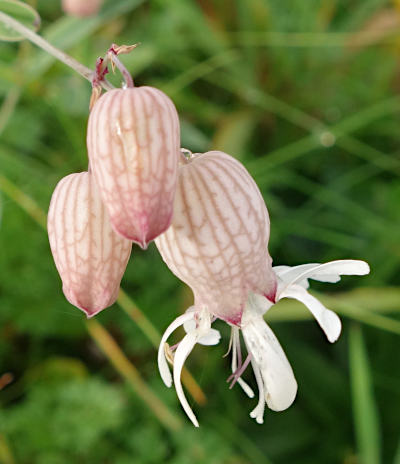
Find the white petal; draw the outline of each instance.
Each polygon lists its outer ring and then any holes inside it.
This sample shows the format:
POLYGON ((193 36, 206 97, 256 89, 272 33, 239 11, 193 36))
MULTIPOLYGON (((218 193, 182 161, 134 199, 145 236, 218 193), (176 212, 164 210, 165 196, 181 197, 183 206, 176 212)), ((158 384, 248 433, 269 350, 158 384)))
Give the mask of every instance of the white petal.
POLYGON ((306 305, 316 319, 318 323, 325 333, 328 339, 331 343, 335 342, 339 337, 341 330, 341 322, 338 316, 332 311, 326 308, 321 302, 311 295, 302 287, 298 285, 292 285, 283 292, 280 296, 280 298, 286 297, 296 299, 306 305))
POLYGON ((248 296, 245 313, 242 318, 247 318, 246 313, 248 313, 250 306, 251 308, 250 312, 262 316, 273 306, 273 303, 267 299, 264 295, 257 294, 250 292, 248 296))
POLYGON ((292 404, 296 396, 297 390, 297 384, 291 367, 281 346, 272 331, 262 318, 254 318, 241 328, 247 347, 259 369, 263 380, 265 391, 265 399, 270 409, 277 411, 285 410, 292 404))
MULTIPOLYGON (((194 318, 191 318, 183 324, 183 327, 186 333, 188 333, 193 332, 196 328, 196 322, 194 318)), ((187 311, 186 313, 188 313, 187 311)))
POLYGON ((187 415, 195 426, 199 427, 198 422, 193 412, 188 403, 183 390, 180 378, 181 378, 181 372, 185 361, 192 350, 196 343, 196 338, 197 338, 195 333, 188 333, 182 340, 179 344, 174 357, 174 366, 173 371, 175 387, 177 395, 184 410, 187 415))
POLYGON ((256 406, 250 413, 250 417, 255 419, 258 424, 263 424, 264 421, 265 401, 264 385, 259 368, 258 367, 254 360, 251 361, 259 392, 259 400, 256 406))
MULTIPOLYGON (((308 280, 306 279, 299 281, 296 280, 298 276, 302 275, 306 271, 310 270, 320 265, 319 263, 311 263, 291 267, 289 266, 276 266, 272 268, 276 274, 280 279, 282 283, 278 286, 284 288, 295 280, 297 284, 302 286, 307 289, 309 286, 308 280)), ((280 288, 278 290, 278 294, 279 296, 280 288)))
POLYGON ((218 344, 221 338, 221 335, 219 331, 215 329, 210 329, 206 335, 204 335, 198 339, 197 343, 209 346, 218 344))
POLYGON ((194 313, 186 313, 180 316, 173 321, 168 327, 164 333, 159 346, 158 353, 158 365, 160 374, 162 379, 164 383, 167 387, 171 387, 172 383, 172 378, 166 358, 164 350, 165 344, 170 335, 179 327, 194 317, 194 313))
POLYGON ((280 265, 276 266, 272 266, 274 271, 277 276, 281 277, 288 271, 289 271, 294 268, 295 267, 293 267, 286 265, 280 265))
MULTIPOLYGON (((210 328, 208 332, 204 335, 199 338, 197 342, 199 344, 205 345, 209 346, 218 344, 221 338, 220 332, 218 330, 210 328)), ((186 333, 190 333, 195 331, 197 327, 197 325, 196 321, 192 318, 184 323, 183 325, 186 332, 186 333)))
POLYGON ((358 260, 337 260, 322 264, 314 263, 296 266, 288 270, 284 271, 278 269, 279 276, 285 283, 284 287, 286 288, 293 284, 298 284, 304 287, 304 279, 312 279, 324 282, 332 282, 334 283, 340 280, 340 275, 364 275, 370 272, 369 266, 366 262, 358 260))

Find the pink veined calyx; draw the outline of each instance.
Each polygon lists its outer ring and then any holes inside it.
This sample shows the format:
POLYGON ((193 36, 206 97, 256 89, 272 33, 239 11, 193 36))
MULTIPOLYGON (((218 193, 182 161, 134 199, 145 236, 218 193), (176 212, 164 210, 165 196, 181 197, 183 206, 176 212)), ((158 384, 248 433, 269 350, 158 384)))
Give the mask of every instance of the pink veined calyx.
POLYGON ((231 327, 230 349, 232 357, 231 387, 237 382, 249 397, 254 397, 254 392, 241 377, 248 365, 252 366, 258 390, 258 403, 249 415, 259 423, 263 423, 265 404, 272 410, 280 411, 289 407, 296 397, 297 385, 292 369, 280 344, 262 316, 282 298, 296 299, 304 303, 314 316, 330 342, 336 341, 342 331, 339 317, 308 293, 309 279, 332 283, 340 281, 340 275, 364 275, 369 273, 369 264, 358 260, 339 260, 323 264, 315 263, 292 267, 286 266, 273 266, 268 250, 269 232, 269 216, 262 196, 255 182, 241 163, 225 153, 213 151, 204 154, 195 154, 185 158, 180 166, 172 224, 169 229, 155 240, 162 257, 173 273, 190 287, 194 294, 194 305, 172 323, 163 334, 158 353, 158 366, 163 381, 169 388, 174 381, 178 397, 185 412, 197 428, 198 422, 183 392, 180 377, 184 362, 196 344, 213 345, 219 342, 221 334, 210 326, 216 318, 226 321, 231 327), (166 342, 170 335, 182 325, 187 333, 173 351, 166 342), (240 332, 247 352, 246 358, 242 356, 240 332), (173 374, 171 375, 167 359, 173 363, 173 374))
MULTIPOLYGON (((70 175, 60 181, 53 194, 48 217, 48 229, 51 248, 55 262, 63 283, 64 294, 71 303, 81 309, 90 317, 114 303, 118 294, 120 282, 129 258, 133 241, 143 248, 167 229, 171 223, 180 154, 180 131, 179 120, 174 104, 162 91, 151 87, 134 87, 133 79, 117 55, 131 52, 137 45, 120 45, 112 44, 104 58, 98 58, 91 80, 93 89, 90 104, 91 111, 88 123, 87 142, 89 161, 89 172, 70 175), (125 82, 122 88, 116 89, 105 79, 109 71, 108 66, 120 69, 125 82), (102 87, 113 88, 101 97, 102 87)), ((100 0, 80 7, 86 11, 92 6, 100 6, 100 0)), ((75 2, 70 2, 69 6, 80 6, 75 2)))
POLYGON ((62 0, 62 8, 65 13, 74 16, 82 18, 92 16, 98 13, 103 2, 103 0, 62 0))
POLYGON ((109 214, 113 228, 120 235, 138 244, 143 248, 147 248, 148 243, 166 230, 172 221, 173 204, 176 187, 178 166, 180 154, 180 129, 178 116, 174 104, 164 93, 155 88, 143 86, 112 90, 101 96, 92 109, 88 122, 87 143, 90 165, 97 182, 101 196, 109 214))
POLYGON ((51 249, 56 266, 62 280, 64 293, 68 301, 86 313, 87 317, 91 317, 114 303, 118 295, 121 280, 131 253, 132 243, 115 233, 111 226, 107 212, 102 202, 95 182, 90 172, 83 172, 69 175, 59 182, 52 196, 48 216, 48 232, 51 249))

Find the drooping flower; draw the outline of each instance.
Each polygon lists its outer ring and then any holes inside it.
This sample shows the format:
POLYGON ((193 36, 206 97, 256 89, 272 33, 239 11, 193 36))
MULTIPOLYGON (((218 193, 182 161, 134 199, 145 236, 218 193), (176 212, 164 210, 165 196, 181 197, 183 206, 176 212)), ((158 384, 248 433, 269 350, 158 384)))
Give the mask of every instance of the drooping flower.
POLYGON ((104 0, 62 0, 62 8, 65 13, 73 16, 82 17, 86 17, 91 16, 97 14, 104 0))
POLYGON ((112 90, 103 95, 95 104, 89 117, 87 137, 87 145, 91 168, 98 184, 101 195, 109 214, 114 229, 121 235, 139 244, 142 248, 146 248, 148 243, 167 229, 171 223, 180 151, 180 133, 178 116, 172 101, 160 90, 150 87, 132 87, 112 90))
POLYGON ((63 291, 68 301, 86 313, 88 317, 92 317, 105 308, 113 304, 117 298, 121 279, 126 267, 131 251, 132 243, 115 233, 111 226, 107 212, 102 202, 95 182, 90 172, 83 172, 69 175, 61 180, 56 187, 51 200, 48 216, 48 230, 50 245, 55 263, 63 284, 63 291))
POLYGON ((340 334, 341 324, 336 314, 326 308, 307 291, 309 278, 329 282, 337 282, 341 275, 353 274, 362 275, 369 272, 369 266, 361 261, 347 260, 321 264, 309 264, 295 267, 281 266, 273 268, 268 251, 269 229, 269 217, 263 198, 256 184, 242 164, 225 153, 215 151, 202 154, 196 154, 187 159, 180 168, 175 203, 175 212, 171 227, 162 235, 156 239, 156 244, 166 264, 180 279, 190 286, 194 294, 194 305, 168 327, 161 341, 158 356, 159 371, 164 382, 169 388, 173 381, 182 406, 194 425, 198 427, 198 422, 185 397, 180 380, 181 370, 186 359, 196 344, 214 345, 220 341, 219 333, 210 326, 216 318, 224 319, 232 328, 230 347, 232 351, 232 374, 229 379, 232 387, 237 381, 251 398, 255 394, 241 377, 247 366, 252 365, 259 392, 259 402, 250 415, 262 424, 265 405, 276 411, 284 410, 292 404, 297 392, 297 384, 291 367, 277 339, 263 318, 264 313, 282 298, 294 298, 304 303, 311 311, 331 342, 335 341, 340 334), (166 342, 172 332, 182 325, 186 329, 186 334, 173 353, 166 342), (246 360, 242 359, 239 330, 241 331, 248 354, 246 360), (167 358, 173 361, 173 380, 167 363, 167 358))

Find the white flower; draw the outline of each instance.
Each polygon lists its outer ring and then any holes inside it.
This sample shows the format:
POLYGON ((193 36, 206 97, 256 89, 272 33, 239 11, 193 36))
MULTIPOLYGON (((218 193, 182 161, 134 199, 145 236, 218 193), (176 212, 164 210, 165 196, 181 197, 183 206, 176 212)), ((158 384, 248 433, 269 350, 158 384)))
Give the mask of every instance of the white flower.
MULTIPOLYGON (((286 410, 294 401, 297 391, 297 384, 291 367, 279 342, 262 316, 274 305, 260 294, 249 293, 247 302, 243 313, 240 327, 232 326, 230 349, 232 353, 232 366, 231 387, 236 381, 250 398, 254 397, 254 392, 241 377, 248 364, 252 365, 253 370, 259 392, 258 404, 249 415, 259 423, 263 423, 265 404, 274 411, 286 410), (247 358, 243 361, 240 344, 240 330, 241 330, 248 354, 247 358)), ((276 302, 283 298, 291 298, 299 300, 308 307, 325 333, 330 342, 336 342, 341 331, 341 321, 335 313, 328 309, 307 291, 309 285, 308 279, 334 283, 339 281, 341 275, 364 275, 369 273, 368 263, 356 260, 340 260, 321 264, 307 264, 293 267, 279 266, 272 268, 278 279, 278 288, 276 296, 276 302)), ((158 363, 162 379, 169 388, 172 384, 172 378, 165 356, 166 341, 173 331, 184 324, 187 334, 179 344, 173 358, 173 376, 178 397, 186 413, 197 428, 198 422, 184 395, 180 379, 181 371, 184 363, 196 343, 207 345, 217 344, 220 339, 219 332, 211 327, 211 316, 205 307, 196 312, 192 306, 184 315, 180 316, 168 327, 161 341, 158 356, 158 363)))
POLYGON ((170 228, 154 241, 168 267, 191 288, 194 294, 194 305, 168 327, 162 339, 158 354, 159 371, 164 382, 169 388, 174 380, 177 394, 183 408, 196 427, 198 422, 185 397, 180 378, 184 362, 196 344, 212 345, 219 343, 219 333, 210 326, 216 318, 222 319, 232 327, 230 347, 232 351, 232 374, 228 379, 232 387, 237 381, 250 398, 255 394, 241 377, 247 366, 252 365, 259 392, 259 402, 250 415, 259 423, 263 422, 265 404, 276 412, 288 408, 294 400, 297 392, 297 384, 291 367, 276 337, 263 319, 265 312, 282 298, 294 298, 304 303, 313 314, 331 342, 337 340, 341 330, 341 324, 337 315, 326 308, 307 291, 309 278, 326 282, 337 282, 341 275, 362 275, 369 272, 369 266, 361 261, 346 260, 320 264, 310 264, 293 267, 283 266, 272 267, 272 260, 268 252, 269 226, 268 212, 259 189, 243 165, 225 153, 217 152, 193 155, 180 166, 174 209, 174 217, 170 228), (187 333, 180 343, 171 348, 166 343, 172 332, 183 325, 187 333), (241 352, 240 330, 248 353, 244 360, 241 352), (167 359, 173 364, 173 377, 170 372, 167 359))
MULTIPOLYGON (((262 317, 274 305, 260 295, 250 294, 242 319, 241 328, 246 347, 250 357, 259 390, 259 401, 256 407, 250 414, 259 423, 263 422, 264 407, 266 402, 269 408, 276 411, 287 409, 294 401, 297 390, 297 384, 291 367, 277 339, 262 317)), ((278 266, 273 268, 278 278, 277 302, 283 298, 292 298, 301 301, 311 312, 326 335, 329 341, 333 343, 338 339, 341 331, 341 322, 338 316, 327 308, 307 291, 309 285, 308 278, 324 282, 338 282, 341 275, 364 275, 369 273, 369 265, 363 261, 349 260, 341 260, 320 264, 309 264, 292 267, 286 266, 278 266)), ((238 332, 237 328, 233 328, 232 332, 238 332)), ((237 356, 233 352, 233 357, 237 356)))

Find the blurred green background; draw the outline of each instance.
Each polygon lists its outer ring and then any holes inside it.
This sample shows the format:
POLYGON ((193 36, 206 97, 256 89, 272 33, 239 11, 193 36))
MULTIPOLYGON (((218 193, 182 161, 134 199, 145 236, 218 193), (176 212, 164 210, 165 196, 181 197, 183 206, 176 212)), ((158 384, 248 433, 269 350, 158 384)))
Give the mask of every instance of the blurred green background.
MULTIPOLYGON (((229 359, 223 357, 229 341, 228 327, 217 321, 224 338, 218 347, 196 347, 187 364, 202 392, 192 386, 188 397, 200 421, 201 429, 194 429, 181 410, 173 389, 166 389, 158 375, 155 346, 159 333, 191 304, 191 293, 164 266, 153 244, 145 254, 136 246, 121 287, 129 294, 88 324, 83 314, 65 301, 43 226, 51 194, 60 177, 87 169, 85 141, 90 85, 76 73, 27 42, 12 44, 0 43, 0 210, 0 464, 134 463, 209 464, 291 463, 400 464, 400 129, 399 63, 400 51, 400 2, 377 0, 213 0, 108 0, 97 17, 81 20, 64 16, 57 0, 31 0, 43 19, 40 34, 91 68, 112 42, 142 45, 122 59, 139 85, 153 85, 163 90, 174 100, 181 118, 183 146, 195 151, 221 149, 240 159, 254 176, 264 195, 271 217, 270 252, 276 264, 298 264, 344 258, 366 259, 371 265, 371 276, 346 278, 338 285, 312 284, 322 301, 342 316, 344 333, 336 344, 330 346, 306 309, 295 303, 282 302, 266 317, 284 347, 299 383, 299 395, 291 408, 279 414, 268 410, 262 427, 248 417, 257 400, 247 398, 237 386, 228 391, 229 359)), ((120 76, 109 78, 119 86, 120 76)), ((254 386, 250 372, 244 376, 254 386)))

